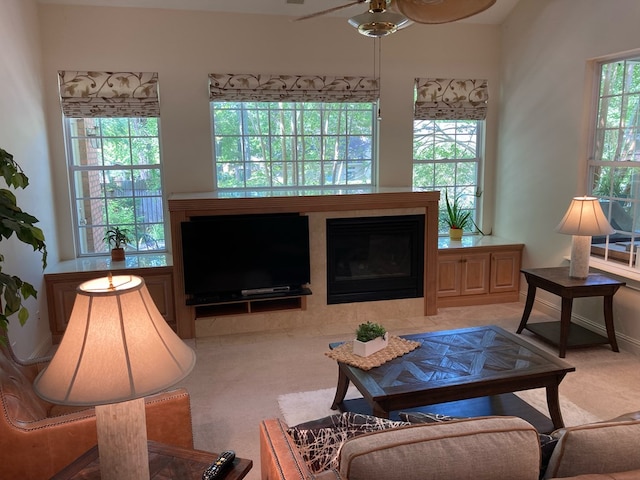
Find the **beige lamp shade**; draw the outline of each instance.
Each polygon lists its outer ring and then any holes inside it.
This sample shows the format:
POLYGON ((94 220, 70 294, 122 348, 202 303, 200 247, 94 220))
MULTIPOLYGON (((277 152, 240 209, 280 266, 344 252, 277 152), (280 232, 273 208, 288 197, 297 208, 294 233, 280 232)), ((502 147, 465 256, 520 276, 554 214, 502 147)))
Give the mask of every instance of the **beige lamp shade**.
POLYGON ((41 397, 53 403, 79 406, 102 405, 125 401, 150 395, 168 388, 188 375, 195 365, 195 353, 172 330, 157 309, 141 277, 125 275, 91 280, 79 285, 71 317, 62 340, 49 366, 35 380, 34 387, 41 397))
POLYGON ((570 235, 586 236, 603 235, 613 234, 615 231, 609 223, 600 205, 598 198, 585 196, 583 197, 574 197, 565 215, 556 228, 557 232, 570 235))

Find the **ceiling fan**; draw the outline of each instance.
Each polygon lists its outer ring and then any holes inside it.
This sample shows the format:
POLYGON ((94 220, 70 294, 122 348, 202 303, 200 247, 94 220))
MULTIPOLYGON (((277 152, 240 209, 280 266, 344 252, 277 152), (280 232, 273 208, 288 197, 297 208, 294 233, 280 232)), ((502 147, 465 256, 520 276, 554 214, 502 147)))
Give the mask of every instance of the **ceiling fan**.
POLYGON ((447 23, 469 17, 485 10, 494 4, 496 0, 354 0, 354 1, 298 18, 297 20, 303 20, 316 17, 330 13, 362 3, 369 3, 368 11, 350 18, 348 23, 357 28, 360 34, 375 37, 382 37, 395 32, 399 29, 409 25, 413 22, 429 24, 447 23))

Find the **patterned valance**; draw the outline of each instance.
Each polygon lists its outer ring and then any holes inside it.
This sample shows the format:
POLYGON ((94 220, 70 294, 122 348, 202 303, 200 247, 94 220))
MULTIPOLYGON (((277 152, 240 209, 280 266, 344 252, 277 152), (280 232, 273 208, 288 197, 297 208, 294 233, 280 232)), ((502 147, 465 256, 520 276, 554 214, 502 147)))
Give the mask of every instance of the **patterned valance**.
POLYGON ((488 89, 486 80, 466 79, 451 79, 417 78, 415 82, 416 86, 416 98, 414 114, 414 119, 425 120, 443 119, 452 120, 461 120, 465 119, 478 120, 485 120, 487 112, 488 89))
POLYGON ((294 101, 313 102, 374 102, 378 100, 379 94, 378 80, 372 77, 346 77, 314 76, 242 74, 209 74, 210 101, 219 101, 288 102, 294 101))
POLYGON ((62 108, 65 117, 81 118, 102 117, 159 117, 158 73, 74 71, 59 71, 59 89, 62 108))

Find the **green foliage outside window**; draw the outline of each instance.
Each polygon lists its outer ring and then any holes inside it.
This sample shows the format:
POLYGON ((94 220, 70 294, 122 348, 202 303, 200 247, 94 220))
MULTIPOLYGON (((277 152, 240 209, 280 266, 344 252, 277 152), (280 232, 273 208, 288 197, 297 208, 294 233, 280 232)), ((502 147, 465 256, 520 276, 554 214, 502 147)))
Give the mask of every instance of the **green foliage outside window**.
POLYGON ((416 120, 414 123, 413 162, 413 186, 429 190, 437 190, 441 192, 441 199, 439 207, 439 234, 447 234, 449 229, 445 195, 457 199, 462 213, 469 214, 470 223, 475 226, 477 203, 480 190, 478 180, 480 161, 479 140, 481 127, 483 122, 474 120, 416 120))
POLYGON ((317 187, 329 187, 351 185, 371 185, 373 173, 375 110, 373 104, 276 102, 212 102, 212 110, 217 188, 221 189, 317 187))
POLYGON ((593 242, 603 245, 610 260, 623 262, 630 266, 639 265, 630 242, 638 246, 640 225, 640 58, 628 57, 601 63, 599 71, 597 101, 593 119, 593 132, 592 148, 588 162, 591 194, 600 198, 605 214, 616 231, 614 240, 610 238, 611 244, 607 244, 603 238, 594 237, 593 242), (629 247, 620 252, 611 250, 611 246, 619 242, 624 246, 629 241, 629 247))
POLYGON ((128 249, 144 251, 165 251, 165 235, 162 181, 160 160, 159 127, 157 118, 87 118, 83 119, 67 119, 67 140, 70 144, 70 173, 77 223, 77 242, 81 254, 107 253, 109 249, 103 240, 106 231, 116 226, 126 228, 131 239, 128 249))

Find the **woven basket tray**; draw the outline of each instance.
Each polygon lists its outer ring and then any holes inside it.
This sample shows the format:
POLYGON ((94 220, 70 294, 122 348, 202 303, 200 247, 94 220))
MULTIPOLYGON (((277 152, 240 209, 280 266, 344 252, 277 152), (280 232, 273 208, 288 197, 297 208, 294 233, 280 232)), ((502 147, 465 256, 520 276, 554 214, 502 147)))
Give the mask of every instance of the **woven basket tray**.
POLYGON ((324 354, 339 362, 354 366, 363 370, 369 370, 412 351, 419 347, 422 343, 395 336, 390 336, 388 346, 371 355, 366 357, 362 357, 353 353, 353 341, 346 342, 324 354))

